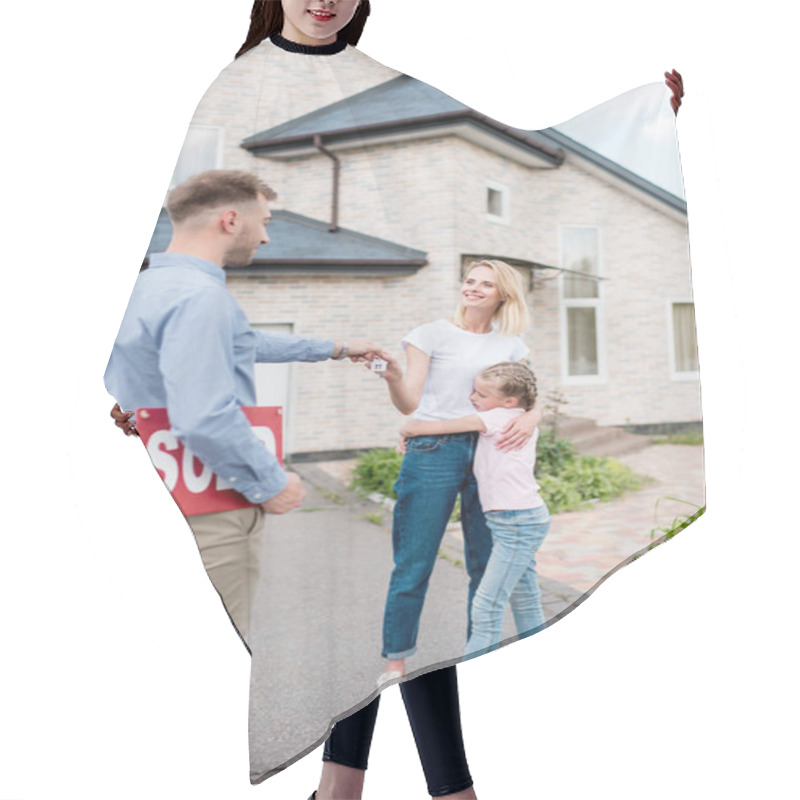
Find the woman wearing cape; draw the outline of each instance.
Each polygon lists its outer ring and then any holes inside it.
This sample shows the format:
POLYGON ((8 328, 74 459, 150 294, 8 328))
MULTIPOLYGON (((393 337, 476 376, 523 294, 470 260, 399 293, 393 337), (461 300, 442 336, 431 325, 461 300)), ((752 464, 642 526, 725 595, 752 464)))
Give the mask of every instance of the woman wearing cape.
MULTIPOLYGON (((370 12, 369 0, 257 0, 253 6, 249 33, 233 64, 220 75, 199 106, 192 125, 198 129, 224 126, 224 166, 252 168, 252 158, 240 145, 250 142, 252 153, 259 144, 258 135, 385 83, 396 75, 354 50, 370 12), (272 90, 280 81, 287 87, 278 94, 272 90)), ((461 736, 455 665, 450 665, 401 682, 401 689, 425 773, 431 797, 475 798, 461 736)), ((379 698, 336 723, 325 747, 322 778, 315 794, 317 799, 360 797, 379 698)), ((258 762, 250 777, 255 783, 285 766, 311 747, 292 744, 292 751, 258 762)), ((672 106, 676 114, 683 91, 680 76, 673 71, 665 76, 672 93, 672 106)), ((289 186, 290 161, 271 164, 277 174, 288 179, 273 178, 280 191, 289 186)), ((117 424, 130 433, 129 415, 116 411, 117 424)), ((470 576, 475 587, 480 582, 481 568, 478 564, 470 576)), ((536 414, 523 436, 529 437, 539 418, 536 414)), ((301 190, 293 188, 295 198, 307 204, 301 190)), ((332 715, 340 718, 344 708, 332 715)), ((521 356, 510 351, 508 357, 521 356)))

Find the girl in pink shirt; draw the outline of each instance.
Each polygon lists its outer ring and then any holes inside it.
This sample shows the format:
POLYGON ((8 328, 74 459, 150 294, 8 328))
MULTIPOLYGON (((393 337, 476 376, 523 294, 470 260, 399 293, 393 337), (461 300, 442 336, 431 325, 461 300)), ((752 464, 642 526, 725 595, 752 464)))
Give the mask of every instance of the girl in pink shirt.
POLYGON ((464 655, 471 655, 496 649, 501 640, 505 606, 510 603, 519 637, 527 636, 542 628, 545 624, 536 572, 535 556, 550 526, 550 517, 547 507, 539 494, 534 475, 537 433, 519 450, 500 450, 495 440, 513 419, 534 406, 537 392, 534 373, 522 362, 503 362, 482 370, 476 377, 470 399, 477 413, 452 420, 409 421, 401 432, 404 437, 443 435, 475 431, 480 434, 473 465, 481 503, 492 538, 491 556, 472 603, 472 629, 464 655))

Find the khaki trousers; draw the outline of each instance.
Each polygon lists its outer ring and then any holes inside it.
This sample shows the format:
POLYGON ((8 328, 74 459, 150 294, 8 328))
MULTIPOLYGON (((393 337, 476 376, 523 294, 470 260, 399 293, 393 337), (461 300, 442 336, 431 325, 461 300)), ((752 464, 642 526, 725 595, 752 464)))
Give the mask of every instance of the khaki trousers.
POLYGON ((195 537, 204 566, 211 581, 221 598, 228 614, 244 642, 249 645, 251 609, 258 581, 261 537, 264 519, 264 511, 259 505, 235 510, 186 517, 195 537))

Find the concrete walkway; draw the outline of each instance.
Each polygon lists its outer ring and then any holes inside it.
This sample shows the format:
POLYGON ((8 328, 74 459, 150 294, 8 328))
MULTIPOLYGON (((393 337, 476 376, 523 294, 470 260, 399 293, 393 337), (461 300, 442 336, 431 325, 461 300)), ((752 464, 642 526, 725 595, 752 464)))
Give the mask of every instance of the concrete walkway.
MULTIPOLYGON (((690 515, 705 503, 702 446, 659 444, 617 458, 639 474, 650 479, 641 490, 628 493, 613 501, 593 504, 586 509, 554 515, 550 531, 538 555, 538 567, 546 612, 552 611, 552 617, 563 610, 566 597, 573 601, 591 589, 609 573, 663 535, 663 528, 671 528, 676 517, 690 515)), ((334 461, 316 465, 342 485, 348 485, 355 461, 334 461)), ((445 540, 443 550, 453 560, 461 560, 463 551, 459 525, 452 525, 445 540)))
MULTIPOLYGON (((296 465, 309 491, 302 510, 267 519, 262 570, 253 623, 250 719, 251 775, 257 782, 312 750, 327 736, 330 721, 345 716, 377 694, 375 680, 382 668, 380 647, 383 606, 391 565, 391 510, 357 496, 347 488, 354 461, 296 465)), ((554 515, 551 530, 538 556, 539 574, 546 619, 553 622, 582 602, 600 581, 650 544, 652 529, 669 525, 676 515, 691 514, 704 497, 702 447, 658 445, 619 458, 638 472, 654 479, 641 490, 582 511, 554 515)), ((409 673, 438 664, 452 663, 461 657, 465 640, 467 584, 460 527, 454 524, 446 532, 422 613, 417 653, 408 660, 409 673)), ((505 620, 504 639, 515 637, 510 612, 505 620)))
POLYGON ((704 503, 703 450, 701 446, 672 445, 652 445, 634 454, 618 456, 619 460, 631 467, 635 472, 653 479, 640 490, 629 493, 613 501, 596 504, 588 510, 562 513, 554 516, 551 530, 540 551, 538 561, 541 574, 566 584, 580 593, 587 592, 613 570, 663 535, 661 528, 671 528, 675 517, 691 515, 704 503))

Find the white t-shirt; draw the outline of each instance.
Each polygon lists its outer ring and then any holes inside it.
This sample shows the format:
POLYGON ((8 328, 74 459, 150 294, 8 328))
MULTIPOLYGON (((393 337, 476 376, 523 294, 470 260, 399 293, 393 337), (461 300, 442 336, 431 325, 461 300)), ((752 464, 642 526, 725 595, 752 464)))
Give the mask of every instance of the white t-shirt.
POLYGON ((473 381, 478 372, 484 368, 503 361, 517 361, 528 355, 529 349, 518 336, 506 336, 495 330, 485 334, 478 334, 463 330, 447 320, 442 319, 414 328, 402 341, 403 347, 413 345, 430 357, 430 365, 420 404, 413 416, 419 420, 453 419, 476 413, 469 399, 473 389, 473 381))
POLYGON ((496 408, 478 414, 486 428, 486 432, 480 434, 473 465, 473 469, 477 482, 480 502, 484 512, 494 511, 531 509, 544 505, 533 472, 535 463, 538 428, 523 447, 517 450, 501 451, 495 446, 498 436, 509 422, 525 412, 518 408, 496 408))

